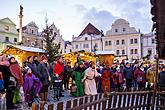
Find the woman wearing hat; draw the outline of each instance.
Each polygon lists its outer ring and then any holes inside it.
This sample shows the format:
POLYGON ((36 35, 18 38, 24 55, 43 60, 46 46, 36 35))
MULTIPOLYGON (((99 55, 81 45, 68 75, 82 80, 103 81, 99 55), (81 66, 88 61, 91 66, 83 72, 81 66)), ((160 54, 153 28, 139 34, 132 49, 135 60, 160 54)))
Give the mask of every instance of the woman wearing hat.
POLYGON ((48 93, 49 81, 49 76, 50 68, 47 62, 47 60, 46 56, 42 55, 44 56, 41 56, 41 60, 39 65, 38 66, 39 77, 42 83, 42 87, 40 91, 40 95, 41 101, 45 101, 46 102, 48 97, 48 93))

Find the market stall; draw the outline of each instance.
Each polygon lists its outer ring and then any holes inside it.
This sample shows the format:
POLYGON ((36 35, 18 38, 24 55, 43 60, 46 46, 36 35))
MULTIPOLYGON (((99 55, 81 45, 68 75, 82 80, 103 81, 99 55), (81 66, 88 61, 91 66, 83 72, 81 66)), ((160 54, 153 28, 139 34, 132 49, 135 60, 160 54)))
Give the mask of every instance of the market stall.
POLYGON ((98 55, 100 65, 106 64, 107 65, 111 66, 113 64, 114 60, 114 53, 115 55, 114 51, 96 51, 95 54, 98 55))
POLYGON ((24 61, 26 60, 28 56, 39 56, 46 53, 45 50, 37 48, 31 47, 27 47, 16 45, 8 45, 7 48, 2 51, 2 54, 9 55, 13 55, 16 59, 20 65, 21 66, 22 66, 24 61))
POLYGON ((77 56, 79 55, 82 61, 87 62, 92 61, 96 63, 96 55, 92 53, 83 51, 78 51, 80 52, 72 52, 68 54, 64 54, 63 56, 66 62, 70 61, 73 67, 74 65, 77 61, 77 56))

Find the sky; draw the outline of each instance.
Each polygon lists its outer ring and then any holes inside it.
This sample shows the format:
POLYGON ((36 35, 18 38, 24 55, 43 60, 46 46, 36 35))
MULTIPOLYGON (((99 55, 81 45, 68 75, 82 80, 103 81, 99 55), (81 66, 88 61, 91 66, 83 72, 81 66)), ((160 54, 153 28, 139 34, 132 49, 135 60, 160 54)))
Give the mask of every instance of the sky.
POLYGON ((131 26, 136 28, 138 30, 140 29, 142 33, 147 33, 151 32, 152 24, 150 10, 151 9, 150 0, 0 0, 1 5, 0 8, 0 19, 2 19, 6 17, 9 17, 17 26, 18 29, 19 25, 19 16, 18 18, 19 10, 19 5, 22 4, 23 8, 23 26, 24 26, 30 22, 33 21, 36 23, 39 28, 39 31, 42 31, 45 25, 45 19, 47 14, 47 16, 49 25, 53 23, 54 23, 59 30, 64 40, 70 40, 71 42, 73 34, 76 38, 90 21, 94 26, 100 30, 103 30, 104 34, 105 32, 111 29, 111 26, 114 21, 120 18, 126 19, 130 24, 131 26))

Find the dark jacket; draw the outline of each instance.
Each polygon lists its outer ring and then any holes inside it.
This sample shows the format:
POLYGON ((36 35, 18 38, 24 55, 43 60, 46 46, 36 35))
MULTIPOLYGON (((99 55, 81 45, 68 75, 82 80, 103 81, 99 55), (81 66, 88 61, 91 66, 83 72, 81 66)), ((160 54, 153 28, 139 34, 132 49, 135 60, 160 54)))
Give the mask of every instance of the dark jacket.
POLYGON ((126 79, 133 79, 133 70, 130 66, 129 68, 125 67, 123 71, 123 74, 126 79))
POLYGON ((33 63, 27 62, 26 65, 27 66, 30 68, 31 68, 33 74, 37 77, 39 77, 39 74, 38 69, 35 63, 33 63))
POLYGON ((165 71, 164 71, 160 72, 160 74, 158 76, 158 86, 163 87, 165 87, 165 71))
POLYGON ((4 87, 5 89, 9 87, 8 86, 10 85, 10 80, 9 80, 11 76, 13 77, 8 66, 4 65, 0 65, 0 70, 2 73, 4 81, 4 87))
POLYGON ((49 83, 49 75, 50 69, 47 64, 43 63, 41 63, 38 65, 38 69, 39 75, 38 75, 41 80, 42 84, 44 85, 48 85, 49 83))

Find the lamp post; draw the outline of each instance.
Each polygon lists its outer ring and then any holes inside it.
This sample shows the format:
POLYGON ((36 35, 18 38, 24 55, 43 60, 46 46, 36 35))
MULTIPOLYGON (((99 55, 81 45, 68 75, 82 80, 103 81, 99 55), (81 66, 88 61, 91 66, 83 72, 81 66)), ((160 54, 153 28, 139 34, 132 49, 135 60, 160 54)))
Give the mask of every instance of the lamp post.
POLYGON ((103 50, 103 41, 102 37, 104 36, 103 30, 101 30, 101 38, 102 48, 102 52, 103 50))

